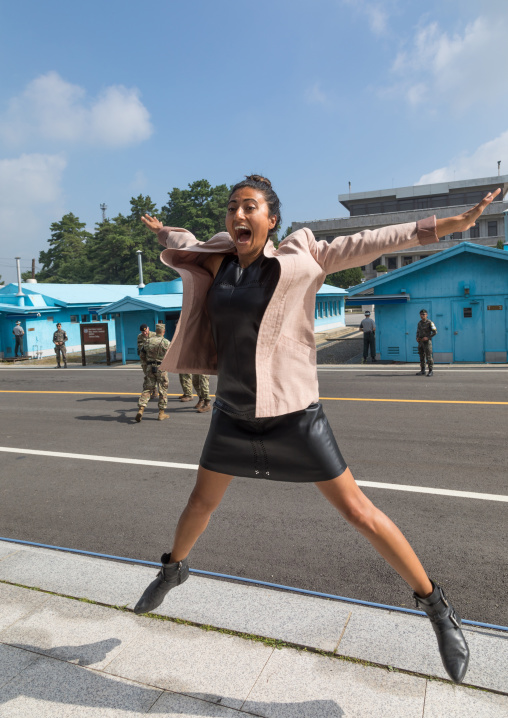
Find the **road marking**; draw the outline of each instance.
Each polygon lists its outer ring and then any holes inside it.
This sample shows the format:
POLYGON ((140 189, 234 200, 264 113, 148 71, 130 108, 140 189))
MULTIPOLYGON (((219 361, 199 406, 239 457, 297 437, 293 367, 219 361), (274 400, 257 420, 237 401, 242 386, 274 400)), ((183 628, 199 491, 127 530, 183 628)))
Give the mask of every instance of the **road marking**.
MULTIPOLYGON (((0 447, 0 452, 4 452, 22 455, 33 455, 73 459, 138 465, 197 470, 199 465, 143 459, 136 459, 116 457, 37 450, 7 447, 0 447)), ((358 485, 366 487, 446 496, 503 502, 508 502, 508 496, 492 494, 442 489, 427 487, 394 484, 390 483, 363 481, 357 481, 358 485)))
MULTIPOLYGON (((319 401, 346 401, 369 402, 408 403, 447 404, 484 405, 508 405, 508 402, 490 401, 443 400, 434 400, 379 398, 336 397, 319 397, 319 401)), ((0 390, 0 393, 47 394, 102 395, 131 396, 139 396, 139 392, 113 392, 91 391, 59 391, 25 390, 0 390)), ((168 394, 168 396, 175 397, 181 394, 168 394)), ((209 396, 215 397, 214 393, 209 396)))

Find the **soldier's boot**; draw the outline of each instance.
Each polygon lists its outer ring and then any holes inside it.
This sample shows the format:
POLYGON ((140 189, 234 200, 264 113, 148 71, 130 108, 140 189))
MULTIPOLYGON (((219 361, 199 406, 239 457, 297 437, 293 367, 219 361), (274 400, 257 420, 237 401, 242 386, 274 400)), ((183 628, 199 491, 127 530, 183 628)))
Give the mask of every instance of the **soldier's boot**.
POLYGON ((186 394, 179 396, 179 400, 182 402, 187 402, 192 400, 192 396, 190 395, 184 395, 186 394))
POLYGON ((141 422, 145 407, 139 407, 138 412, 135 418, 136 422, 141 422))
POLYGON ((177 562, 171 562, 171 553, 162 555, 161 560, 162 566, 156 578, 147 588, 144 592, 134 608, 135 614, 140 614, 152 611, 162 603, 165 597, 170 590, 186 581, 189 575, 189 568, 187 559, 177 562))
POLYGON ((55 368, 61 368, 61 364, 59 363, 57 363, 57 367, 55 368))
POLYGON ((462 682, 467 670, 469 659, 469 650, 461 629, 461 619, 456 613, 452 605, 446 598, 442 588, 432 581, 433 591, 428 597, 423 598, 413 593, 416 603, 416 607, 423 609, 431 621, 437 638, 439 650, 444 667, 452 680, 457 683, 462 682))
POLYGON ((430 368, 427 374, 428 378, 429 377, 433 376, 433 370, 434 369, 430 368))
POLYGON ((161 421, 166 420, 164 419, 170 418, 169 414, 165 413, 164 410, 159 410, 158 420, 161 421))
POLYGON ((64 368, 67 368, 67 363, 68 362, 64 361, 64 368))
POLYGON ((416 375, 420 375, 424 376, 425 374, 425 365, 421 365, 421 369, 420 372, 417 372, 416 375))
POLYGON ((197 410, 199 410, 204 404, 204 399, 202 399, 200 398, 197 404, 196 404, 194 408, 197 410))
POLYGON ((212 410, 211 403, 212 402, 208 399, 209 400, 204 400, 203 405, 198 409, 197 410, 198 413, 203 413, 208 412, 212 410))

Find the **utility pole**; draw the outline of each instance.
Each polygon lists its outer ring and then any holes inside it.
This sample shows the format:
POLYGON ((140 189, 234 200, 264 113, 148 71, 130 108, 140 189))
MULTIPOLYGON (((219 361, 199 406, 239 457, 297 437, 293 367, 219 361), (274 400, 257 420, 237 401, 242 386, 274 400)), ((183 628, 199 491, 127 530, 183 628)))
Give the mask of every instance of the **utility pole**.
POLYGON ((104 222, 106 219, 106 215, 107 205, 104 203, 100 204, 100 206, 102 213, 102 221, 104 222))

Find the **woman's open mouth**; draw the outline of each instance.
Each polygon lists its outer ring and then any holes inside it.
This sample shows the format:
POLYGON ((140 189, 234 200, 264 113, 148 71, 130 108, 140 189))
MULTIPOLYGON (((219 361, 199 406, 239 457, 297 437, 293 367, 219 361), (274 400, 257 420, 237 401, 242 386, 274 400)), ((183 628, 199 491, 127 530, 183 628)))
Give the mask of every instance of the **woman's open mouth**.
POLYGON ((245 244, 249 242, 251 238, 252 234, 251 230, 245 226, 241 225, 242 226, 235 227, 236 239, 237 244, 245 244))

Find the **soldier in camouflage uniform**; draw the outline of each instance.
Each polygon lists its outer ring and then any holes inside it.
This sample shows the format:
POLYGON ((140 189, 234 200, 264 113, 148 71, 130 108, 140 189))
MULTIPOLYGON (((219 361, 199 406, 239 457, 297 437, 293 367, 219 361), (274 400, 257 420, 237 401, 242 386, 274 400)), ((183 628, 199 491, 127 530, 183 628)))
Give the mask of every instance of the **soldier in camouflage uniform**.
POLYGON ((198 398, 198 402, 194 407, 198 413, 204 413, 212 410, 209 391, 209 375, 193 374, 179 374, 180 382, 184 393, 179 400, 184 402, 191 400, 193 386, 198 398))
POLYGON ((432 339, 438 332, 434 324, 428 317, 427 310, 423 309, 420 312, 420 320, 417 326, 416 337, 420 359, 421 370, 416 375, 425 375, 425 363, 427 360, 428 372, 427 376, 433 376, 433 362, 432 339))
MULTIPOLYGON (((140 362, 144 377, 144 381, 143 386, 144 387, 146 379, 147 371, 147 364, 145 351, 144 346, 148 338, 156 336, 155 332, 150 331, 147 324, 142 324, 140 327, 140 333, 137 338, 137 353, 140 358, 140 362)), ((157 398, 156 390, 154 387, 150 398, 157 398)))
POLYGON ((66 332, 61 328, 61 324, 57 323, 57 328, 53 335, 53 341, 55 345, 55 349, 57 364, 57 368, 61 368, 61 357, 64 363, 64 368, 67 368, 66 353, 66 348, 65 343, 68 339, 66 332))
POLYGON ((140 422, 153 390, 157 387, 159 392, 158 406, 159 410, 158 420, 161 421, 170 417, 164 411, 167 405, 168 381, 167 372, 160 370, 160 365, 170 344, 168 340, 164 338, 165 328, 165 324, 157 324, 155 336, 147 339, 144 345, 147 365, 147 370, 142 392, 138 402, 139 409, 135 421, 140 422))

